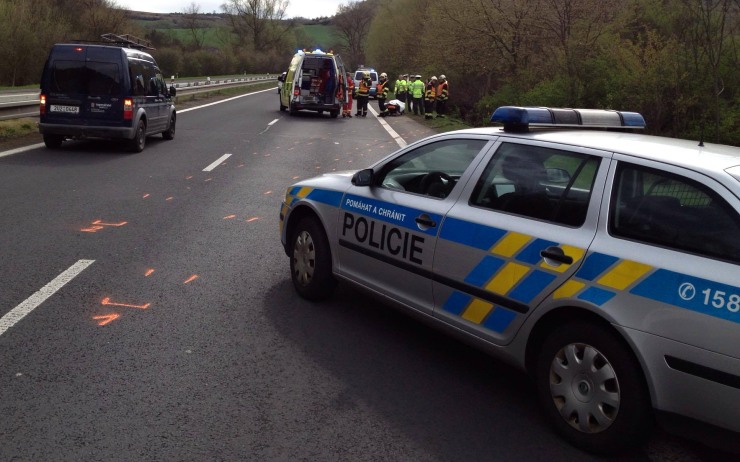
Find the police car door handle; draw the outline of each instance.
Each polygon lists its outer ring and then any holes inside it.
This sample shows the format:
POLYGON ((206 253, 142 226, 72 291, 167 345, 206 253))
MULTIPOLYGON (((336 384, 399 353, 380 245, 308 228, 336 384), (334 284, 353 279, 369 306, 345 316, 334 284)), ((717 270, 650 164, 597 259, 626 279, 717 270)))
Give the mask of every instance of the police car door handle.
POLYGON ((416 223, 425 229, 428 228, 436 227, 437 225, 435 221, 430 218, 427 214, 422 214, 415 219, 416 223))
POLYGON ((571 265, 573 262, 573 257, 566 255, 562 249, 558 247, 549 247, 546 249, 541 251, 540 254, 543 258, 555 261, 556 262, 571 265))

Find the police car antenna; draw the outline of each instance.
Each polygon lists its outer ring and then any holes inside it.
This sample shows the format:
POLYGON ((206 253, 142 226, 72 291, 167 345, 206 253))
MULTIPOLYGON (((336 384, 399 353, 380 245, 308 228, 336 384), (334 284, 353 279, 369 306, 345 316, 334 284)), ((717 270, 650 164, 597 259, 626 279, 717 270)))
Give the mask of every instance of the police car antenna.
POLYGON ((122 45, 132 48, 139 49, 155 50, 155 48, 151 46, 151 42, 148 41, 129 34, 125 34, 121 35, 111 33, 101 34, 101 39, 106 42, 122 45))

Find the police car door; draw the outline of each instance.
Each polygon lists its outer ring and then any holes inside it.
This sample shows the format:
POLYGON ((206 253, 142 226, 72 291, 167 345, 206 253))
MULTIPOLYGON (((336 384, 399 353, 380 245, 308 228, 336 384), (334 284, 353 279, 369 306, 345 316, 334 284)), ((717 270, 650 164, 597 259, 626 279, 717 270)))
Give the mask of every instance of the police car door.
POLYGON ((531 311, 575 272, 596 233, 599 205, 607 172, 606 153, 569 147, 565 150, 554 144, 512 139, 500 143, 491 158, 481 164, 457 203, 449 212, 440 232, 433 270, 437 276, 434 286, 436 308, 435 315, 454 325, 497 344, 507 344, 531 311))
POLYGON ((438 232, 444 216, 459 195, 473 168, 474 161, 489 142, 486 138, 446 137, 419 144, 374 168, 372 186, 352 186, 343 197, 337 232, 338 237, 339 271, 341 275, 407 306, 431 314, 433 310, 432 287, 432 262, 438 232))

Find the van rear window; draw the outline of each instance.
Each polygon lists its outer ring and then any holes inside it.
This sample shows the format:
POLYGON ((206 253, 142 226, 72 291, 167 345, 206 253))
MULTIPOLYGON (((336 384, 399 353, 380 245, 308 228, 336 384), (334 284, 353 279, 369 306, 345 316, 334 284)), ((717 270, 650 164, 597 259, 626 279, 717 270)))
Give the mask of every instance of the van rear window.
POLYGON ((51 91, 55 93, 78 94, 84 94, 100 96, 121 94, 120 68, 118 64, 114 63, 72 61, 58 60, 54 62, 51 74, 51 91))

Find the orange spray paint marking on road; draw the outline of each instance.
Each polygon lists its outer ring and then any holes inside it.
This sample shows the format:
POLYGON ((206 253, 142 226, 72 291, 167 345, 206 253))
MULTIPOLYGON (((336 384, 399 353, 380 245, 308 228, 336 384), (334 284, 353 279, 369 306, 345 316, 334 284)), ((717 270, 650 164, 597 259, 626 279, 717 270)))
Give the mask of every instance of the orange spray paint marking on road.
POLYGON ((98 324, 99 326, 103 326, 119 318, 121 316, 120 315, 116 313, 112 313, 107 315, 93 316, 92 320, 99 320, 98 324))
POLYGON ((145 273, 145 277, 147 277, 154 273, 155 270, 153 269, 147 269, 145 273))
POLYGON ((189 176, 188 176, 184 179, 187 179, 188 180, 193 178, 193 176, 191 175, 189 176))
POLYGON ((272 191, 270 190, 265 192, 264 191, 263 195, 268 195, 272 194, 272 191))
POLYGON ((128 223, 125 221, 118 223, 105 223, 98 219, 98 220, 92 222, 90 227, 81 228, 80 231, 94 233, 102 229, 107 226, 119 227, 128 223))
POLYGON ((103 226, 91 226, 93 227, 86 228, 82 228, 80 231, 93 233, 104 228, 103 226))
POLYGON ((199 276, 194 274, 189 277, 189 278, 185 280, 183 284, 187 284, 200 277, 199 276))
POLYGON ((171 201, 175 198, 173 196, 169 196, 171 197, 166 198, 166 201, 171 201))
POLYGON ((299 176, 293 176, 292 179, 295 180, 299 179, 301 177, 299 176))
POLYGON ((233 214, 231 215, 226 216, 222 219, 226 220, 227 219, 232 219, 236 217, 237 216, 233 214))
POLYGON ((246 220, 245 221, 249 223, 255 221, 260 220, 261 217, 252 217, 246 220))
POLYGON ((101 220, 97 220, 91 223, 94 225, 107 226, 119 227, 124 225, 128 223, 125 221, 118 223, 103 223, 101 220))
POLYGON ((115 302, 111 302, 109 297, 105 297, 101 302, 102 305, 118 306, 125 307, 140 309, 146 309, 150 306, 150 302, 144 305, 136 305, 120 303, 115 302))
POLYGON ((147 193, 143 195, 144 200, 145 199, 151 196, 149 195, 151 194, 147 193))

